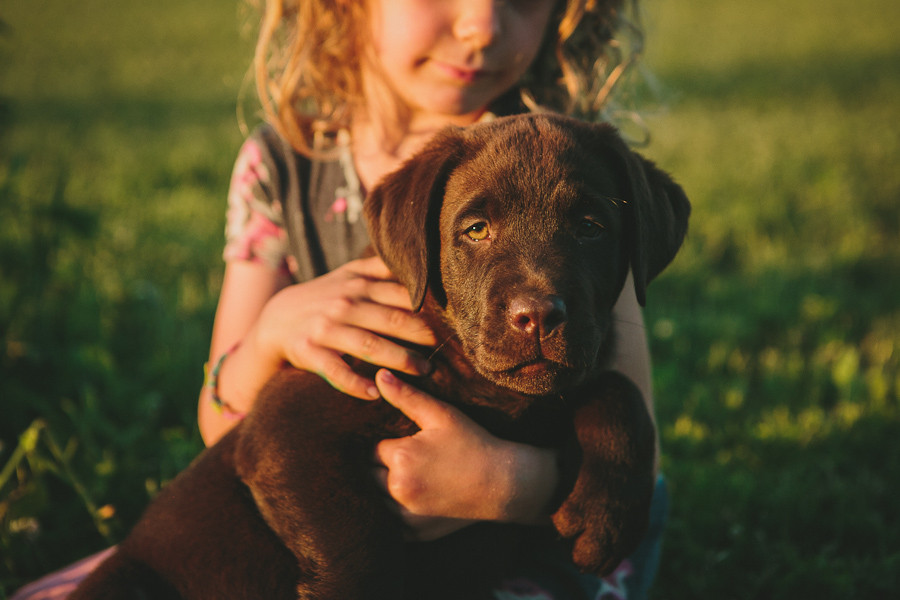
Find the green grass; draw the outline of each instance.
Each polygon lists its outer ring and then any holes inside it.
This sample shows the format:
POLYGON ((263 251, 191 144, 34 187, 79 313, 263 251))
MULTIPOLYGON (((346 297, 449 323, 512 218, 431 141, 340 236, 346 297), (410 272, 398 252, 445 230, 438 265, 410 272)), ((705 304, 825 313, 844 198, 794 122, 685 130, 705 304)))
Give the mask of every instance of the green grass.
POLYGON ((196 403, 221 273, 225 198, 231 167, 242 138, 235 109, 253 40, 239 34, 247 17, 235 6, 208 0, 189 2, 122 3, 113 1, 17 3, 0 12, 5 25, 0 42, 0 73, 4 123, 0 127, 0 353, 0 466, 7 464, 25 430, 35 443, 0 481, 0 593, 120 538, 158 487, 179 472, 202 447, 195 423, 196 403))
POLYGON ((655 140, 646 152, 676 174, 692 198, 695 210, 687 245, 675 264, 653 288, 647 316, 653 350, 665 469, 673 488, 673 505, 656 598, 888 598, 900 591, 900 446, 895 439, 900 413, 900 173, 900 44, 892 28, 900 14, 897 3, 875 2, 847 10, 837 2, 788 1, 766 6, 699 1, 648 3, 649 19, 657 33, 648 60, 670 98, 663 113, 648 117, 655 140))
MULTIPOLYGON (((892 598, 900 588, 900 299, 900 38, 900 3, 878 0, 850 7, 833 0, 746 4, 696 0, 647 0, 648 69, 660 85, 661 102, 644 110, 654 141, 643 151, 682 182, 695 207, 688 241, 672 267, 652 286, 646 315, 653 352, 664 465, 674 499, 655 598, 892 598)), ((230 169, 242 137, 235 110, 251 49, 247 10, 212 0, 142 3, 49 0, 36 4, 4 3, 0 31, 0 462, 0 599, 22 583, 120 539, 159 486, 176 474, 201 447, 195 423, 195 406, 220 278, 225 196, 230 169)))

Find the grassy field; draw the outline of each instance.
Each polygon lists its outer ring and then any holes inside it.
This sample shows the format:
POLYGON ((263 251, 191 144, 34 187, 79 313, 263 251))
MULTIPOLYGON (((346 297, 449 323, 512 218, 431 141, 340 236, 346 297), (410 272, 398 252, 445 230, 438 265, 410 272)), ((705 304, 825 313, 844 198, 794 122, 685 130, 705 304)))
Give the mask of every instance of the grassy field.
MULTIPOLYGON (((695 205, 690 235, 679 259, 651 288, 646 315, 654 358, 658 413, 673 504, 655 599, 894 598, 900 589, 900 125, 900 2, 876 0, 849 7, 834 0, 786 0, 752 5, 704 0, 646 0, 647 66, 661 99, 644 107, 653 140, 643 152, 677 176, 695 205)), ((224 201, 229 174, 241 137, 236 109, 252 43, 252 17, 244 8, 212 0, 158 0, 153 3, 43 1, 0 4, 0 567, 0 599, 22 583, 119 540, 151 496, 201 449, 194 412, 220 278, 224 201)), ((249 99, 246 120, 255 123, 249 99)))

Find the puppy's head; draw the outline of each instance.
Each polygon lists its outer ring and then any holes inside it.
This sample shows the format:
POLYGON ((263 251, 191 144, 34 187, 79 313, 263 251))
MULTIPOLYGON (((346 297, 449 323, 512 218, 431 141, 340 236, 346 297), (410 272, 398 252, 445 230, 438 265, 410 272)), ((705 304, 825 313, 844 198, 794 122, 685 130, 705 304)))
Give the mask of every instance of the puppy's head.
POLYGON ((672 260, 685 235, 690 208, 683 191, 663 172, 628 149, 613 128, 550 115, 531 115, 506 118, 464 129, 453 128, 442 131, 422 151, 389 176, 371 193, 365 208, 374 248, 409 290, 413 306, 419 310, 430 292, 440 307, 440 318, 458 334, 464 353, 481 374, 496 383, 531 395, 557 392, 578 383, 598 368, 599 356, 608 335, 612 311, 630 267, 633 273, 638 300, 644 304, 647 283, 672 260))

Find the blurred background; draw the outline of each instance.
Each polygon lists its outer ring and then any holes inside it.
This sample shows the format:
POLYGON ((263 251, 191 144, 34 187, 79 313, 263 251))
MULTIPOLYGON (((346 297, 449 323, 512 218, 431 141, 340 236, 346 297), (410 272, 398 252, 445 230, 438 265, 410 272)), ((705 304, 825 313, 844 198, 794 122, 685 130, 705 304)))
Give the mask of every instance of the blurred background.
MULTIPOLYGON (((647 45, 644 90, 655 91, 642 110, 653 139, 641 152, 675 175, 694 203, 691 232, 677 261, 651 286, 646 316, 654 360, 658 414, 672 506, 655 598, 896 598, 900 585, 900 65, 900 3, 893 1, 784 0, 752 3, 709 0, 643 0, 647 45)), ((255 14, 243 5, 217 0, 157 0, 135 3, 104 0, 17 2, 0 2, 0 470, 0 599, 28 581, 120 540, 151 497, 202 449, 194 415, 221 277, 225 199, 231 167, 243 137, 236 109, 243 85, 248 125, 258 122, 246 73, 252 51, 255 14)))

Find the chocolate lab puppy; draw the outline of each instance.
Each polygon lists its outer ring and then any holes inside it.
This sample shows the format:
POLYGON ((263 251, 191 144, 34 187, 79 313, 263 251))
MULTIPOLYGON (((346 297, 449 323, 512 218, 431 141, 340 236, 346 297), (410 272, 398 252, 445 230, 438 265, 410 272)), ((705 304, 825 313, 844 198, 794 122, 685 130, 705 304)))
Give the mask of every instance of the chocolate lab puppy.
POLYGON ((552 510, 552 528, 481 522, 434 542, 407 543, 400 518, 389 508, 370 471, 374 446, 382 439, 414 434, 418 427, 388 403, 362 401, 337 392, 316 375, 287 368, 270 381, 246 419, 161 491, 137 526, 112 557, 84 583, 72 598, 305 599, 490 598, 490 589, 514 571, 521 549, 537 543, 565 543, 576 566, 587 572, 606 574, 636 548, 645 531, 653 486, 655 431, 639 390, 625 378, 605 368, 616 343, 611 312, 631 269, 638 299, 644 304, 646 285, 673 259, 685 235, 690 207, 682 190, 665 173, 629 150, 612 128, 549 115, 530 115, 502 119, 464 129, 447 129, 373 191, 366 203, 366 215, 374 249, 409 290, 412 302, 442 342, 430 357, 434 372, 412 383, 455 406, 500 438, 558 450, 561 485, 552 510))

